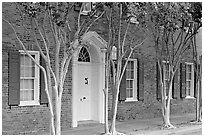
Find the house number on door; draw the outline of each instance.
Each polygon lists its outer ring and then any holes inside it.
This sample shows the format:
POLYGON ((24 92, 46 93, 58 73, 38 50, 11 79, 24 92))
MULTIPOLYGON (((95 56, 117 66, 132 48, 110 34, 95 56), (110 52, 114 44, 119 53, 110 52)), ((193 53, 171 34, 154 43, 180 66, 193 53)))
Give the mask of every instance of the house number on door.
POLYGON ((88 84, 88 78, 85 78, 85 84, 89 85, 88 84))

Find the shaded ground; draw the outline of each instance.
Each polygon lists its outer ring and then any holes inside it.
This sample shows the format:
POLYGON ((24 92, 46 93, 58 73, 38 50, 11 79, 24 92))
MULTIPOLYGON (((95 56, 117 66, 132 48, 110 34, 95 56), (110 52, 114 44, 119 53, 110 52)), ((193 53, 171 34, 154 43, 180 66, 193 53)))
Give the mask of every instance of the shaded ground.
MULTIPOLYGON (((190 113, 192 114, 182 114, 182 116, 178 115, 172 115, 171 117, 171 121, 173 125, 177 127, 176 129, 166 130, 161 130, 162 123, 162 119, 160 118, 142 119, 138 119, 122 121, 117 121, 116 126, 117 131, 121 132, 127 135, 134 135, 138 134, 145 135, 201 135, 202 133, 202 124, 197 124, 190 122, 195 119, 195 114, 190 113)), ((62 135, 102 135, 104 132, 104 128, 103 124, 99 124, 94 122, 86 123, 87 122, 83 122, 76 128, 72 128, 65 131, 62 131, 62 135)))

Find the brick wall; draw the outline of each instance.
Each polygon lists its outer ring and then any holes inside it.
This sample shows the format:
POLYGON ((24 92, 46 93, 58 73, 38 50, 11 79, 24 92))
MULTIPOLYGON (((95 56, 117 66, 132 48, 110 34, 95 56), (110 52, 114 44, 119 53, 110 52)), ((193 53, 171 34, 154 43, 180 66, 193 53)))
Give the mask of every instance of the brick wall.
MULTIPOLYGON (((141 118, 160 117, 162 116, 161 109, 161 105, 159 101, 157 101, 156 92, 156 68, 155 55, 155 51, 152 45, 153 45, 153 41, 150 40, 152 39, 148 39, 144 44, 135 51, 141 58, 144 63, 144 101, 128 102, 119 102, 118 108, 117 119, 120 120, 132 119, 141 118)), ((195 107, 196 103, 196 99, 194 98, 192 99, 172 99, 171 102, 171 114, 177 114, 188 113, 192 113, 196 111, 195 107)), ((192 52, 190 49, 185 55, 182 61, 191 62, 192 62, 192 52)))
POLYGON ((62 97, 62 106, 61 110, 62 108, 61 117, 61 126, 62 130, 64 130, 70 128, 72 123, 72 67, 71 63, 73 62, 70 62, 70 66, 69 66, 67 75, 65 81, 64 87, 64 91, 62 97))
MULTIPOLYGON (((2 27, 3 25, 2 32, 2 134, 39 134, 44 132, 49 133, 50 125, 49 111, 49 107, 45 104, 46 105, 30 106, 8 106, 8 79, 9 75, 8 68, 8 55, 9 51, 22 49, 19 44, 10 26, 4 21, 2 21, 2 27)), ((71 97, 72 97, 71 93, 72 85, 71 87, 72 75, 71 77, 72 71, 72 67, 70 66, 66 77, 62 101, 61 125, 63 130, 71 127, 72 110, 71 107, 71 97)), ((7 19, 11 22, 16 26, 22 21, 20 18, 18 10, 15 7, 15 3, 3 3, 2 7, 3 7, 2 11, 5 19, 7 19)), ((36 50, 36 46, 32 46, 34 42, 31 36, 29 34, 25 35, 22 35, 21 38, 24 43, 29 50, 36 50)), ((17 26, 17 31, 22 33, 23 29, 17 26)), ((52 66, 54 63, 52 60, 52 66)))
MULTIPOLYGON (((49 109, 46 105, 23 107, 9 107, 8 104, 8 51, 13 50, 19 49, 18 43, 11 29, 5 22, 2 22, 2 61, 2 130, 3 134, 38 134, 41 132, 49 132, 49 109)), ((144 76, 144 101, 128 102, 119 102, 118 108, 117 119, 121 120, 154 117, 161 117, 161 108, 159 103, 156 98, 156 72, 155 53, 153 47, 153 41, 147 40, 142 47, 136 49, 134 53, 138 54, 144 63, 144 76)), ((65 82, 63 95, 62 100, 62 109, 61 120, 62 130, 64 130, 71 127, 72 117, 72 68, 70 64, 66 78, 65 82)), ((172 99, 171 104, 171 114, 178 114, 195 112, 195 99, 177 99, 179 100, 172 99)), ((108 33, 106 21, 103 17, 102 19, 98 20, 91 30, 95 31, 103 38, 108 42, 108 33)), ((18 12, 15 10, 15 6, 11 3, 3 3, 2 13, 12 17, 12 19, 19 18, 18 12)), ((32 40, 29 35, 28 37, 24 37, 24 41, 29 44, 27 45, 32 45, 32 40)), ((109 92, 109 113, 111 109, 111 92, 109 92)), ((186 56, 185 60, 191 61, 190 56, 186 56)), ((73 21, 76 17, 75 14, 72 15, 73 21)), ((20 21, 16 20, 16 25, 20 21)), ((188 52, 186 55, 190 55, 188 52)), ((51 63, 54 64, 54 62, 51 63)))
POLYGON ((47 133, 49 130, 49 110, 47 106, 48 105, 30 106, 8 106, 8 76, 9 78, 8 71, 8 51, 15 49, 8 46, 7 47, 9 48, 5 48, 8 43, 5 46, 3 42, 2 55, 2 134, 38 134, 38 132, 46 131, 47 133))

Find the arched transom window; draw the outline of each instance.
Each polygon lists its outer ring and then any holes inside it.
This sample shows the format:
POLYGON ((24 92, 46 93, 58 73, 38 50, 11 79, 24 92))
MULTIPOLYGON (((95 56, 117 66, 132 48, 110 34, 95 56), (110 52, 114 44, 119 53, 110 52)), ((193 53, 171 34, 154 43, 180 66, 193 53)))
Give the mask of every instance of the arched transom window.
POLYGON ((85 47, 82 47, 79 53, 78 60, 80 62, 90 62, 90 57, 89 53, 85 47))

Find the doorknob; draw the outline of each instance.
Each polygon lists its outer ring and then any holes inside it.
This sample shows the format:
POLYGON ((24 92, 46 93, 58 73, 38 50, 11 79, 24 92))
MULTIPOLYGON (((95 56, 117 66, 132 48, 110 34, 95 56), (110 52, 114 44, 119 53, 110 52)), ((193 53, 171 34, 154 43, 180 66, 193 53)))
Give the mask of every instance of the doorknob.
POLYGON ((86 100, 86 97, 84 95, 81 99, 80 97, 80 101, 82 101, 86 100))

